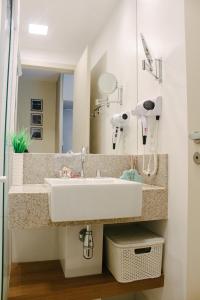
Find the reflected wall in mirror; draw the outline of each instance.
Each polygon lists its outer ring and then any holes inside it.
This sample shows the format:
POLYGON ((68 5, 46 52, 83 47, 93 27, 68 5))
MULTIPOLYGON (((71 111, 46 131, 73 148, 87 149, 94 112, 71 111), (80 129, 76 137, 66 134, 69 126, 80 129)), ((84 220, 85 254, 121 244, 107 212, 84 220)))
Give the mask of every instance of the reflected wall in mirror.
POLYGON ((40 70, 28 68, 22 70, 22 75, 19 79, 18 90, 17 128, 19 130, 26 127, 27 131, 33 133, 33 126, 34 128, 42 129, 42 138, 38 139, 31 139, 31 143, 29 148, 29 152, 45 152, 49 153, 54 152, 66 152, 72 150, 72 128, 73 106, 73 74, 63 74, 50 70, 40 70), (42 110, 36 114, 36 110, 33 110, 31 103, 36 98, 42 99, 42 110))
POLYGON ((113 139, 116 135, 116 130, 111 123, 113 115, 129 112, 134 108, 137 102, 137 61, 136 0, 60 0, 48 2, 44 0, 21 0, 20 52, 22 67, 22 75, 19 79, 17 119, 17 131, 25 127, 30 133, 32 125, 31 99, 42 99, 43 111, 39 112, 43 115, 36 117, 43 121, 34 124, 34 128, 41 128, 42 139, 33 139, 28 152, 80 152, 83 145, 87 148, 90 153, 121 154, 137 152, 137 122, 136 118, 131 117, 125 128, 121 129, 116 139, 116 149, 112 147, 113 139), (28 32, 29 23, 33 22, 49 26, 47 36, 33 35, 28 32))

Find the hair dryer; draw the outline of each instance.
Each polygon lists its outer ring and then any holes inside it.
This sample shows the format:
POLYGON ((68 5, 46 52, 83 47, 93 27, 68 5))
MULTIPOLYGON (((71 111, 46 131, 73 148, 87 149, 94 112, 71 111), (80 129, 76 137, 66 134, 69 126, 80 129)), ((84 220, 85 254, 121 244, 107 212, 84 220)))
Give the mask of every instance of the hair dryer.
POLYGON ((155 116, 157 121, 158 120, 159 120, 161 114, 162 106, 162 97, 160 96, 155 99, 150 100, 152 99, 142 101, 138 103, 136 107, 132 112, 132 114, 136 116, 141 120, 142 126, 142 131, 143 145, 145 145, 147 141, 148 129, 148 117, 152 117, 155 116))
POLYGON ((157 144, 158 136, 158 122, 160 118, 162 107, 162 97, 160 96, 155 99, 145 100, 141 102, 138 103, 136 107, 132 112, 132 114, 136 116, 141 120, 142 126, 142 136, 144 148, 143 161, 143 174, 147 176, 153 176, 156 174, 158 167, 157 149, 158 143, 157 144), (155 123, 154 128, 152 134, 149 135, 150 141, 150 150, 151 154, 149 155, 148 162, 147 166, 146 167, 145 158, 146 158, 145 154, 145 150, 147 141, 148 131, 148 118, 150 118, 151 117, 155 117, 155 123), (152 163, 152 159, 153 157, 153 161, 152 163))
POLYGON ((121 112, 123 113, 115 114, 113 115, 111 119, 111 123, 113 127, 113 131, 112 140, 113 150, 117 149, 116 148, 117 141, 119 140, 121 134, 126 126, 128 125, 130 117, 130 113, 126 112, 121 112))

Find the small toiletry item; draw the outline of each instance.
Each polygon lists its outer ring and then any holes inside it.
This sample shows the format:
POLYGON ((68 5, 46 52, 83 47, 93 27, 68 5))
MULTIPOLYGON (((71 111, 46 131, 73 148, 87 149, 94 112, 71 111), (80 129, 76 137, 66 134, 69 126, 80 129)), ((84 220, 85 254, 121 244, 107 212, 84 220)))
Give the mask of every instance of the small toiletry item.
POLYGON ((76 171, 67 167, 63 167, 63 168, 60 172, 60 177, 65 178, 79 178, 80 176, 80 172, 76 172, 76 171))
POLYGON ((70 175, 71 177, 69 178, 77 178, 81 177, 81 176, 80 172, 77 172, 73 170, 72 171, 70 175))

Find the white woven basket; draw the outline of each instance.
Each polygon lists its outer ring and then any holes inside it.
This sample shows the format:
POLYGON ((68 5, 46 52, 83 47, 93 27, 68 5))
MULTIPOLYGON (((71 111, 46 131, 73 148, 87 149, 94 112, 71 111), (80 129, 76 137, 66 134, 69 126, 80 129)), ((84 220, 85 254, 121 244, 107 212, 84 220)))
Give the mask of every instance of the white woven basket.
POLYGON ((105 236, 105 244, 106 260, 107 266, 110 271, 118 282, 124 283, 139 280, 154 278, 161 276, 162 260, 162 256, 164 239, 156 236, 152 233, 148 231, 141 230, 140 233, 137 230, 137 236, 134 235, 134 228, 129 234, 126 230, 126 237, 122 236, 123 233, 118 234, 116 240, 116 234, 114 237, 110 234, 105 236), (138 240, 138 233, 141 236, 138 240))

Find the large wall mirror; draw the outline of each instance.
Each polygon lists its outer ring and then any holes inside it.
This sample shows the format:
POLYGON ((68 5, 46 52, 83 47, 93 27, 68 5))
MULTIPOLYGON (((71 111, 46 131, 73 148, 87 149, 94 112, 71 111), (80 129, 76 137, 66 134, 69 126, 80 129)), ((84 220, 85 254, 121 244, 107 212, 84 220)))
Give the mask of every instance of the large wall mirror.
POLYGON ((137 148, 137 121, 130 113, 137 103, 137 51, 136 0, 54 0, 50 1, 44 0, 21 0, 20 48, 21 66, 21 72, 18 83, 16 131, 26 129, 31 139, 31 144, 28 151, 39 153, 57 153, 80 152, 83 145, 87 148, 89 153, 112 154, 124 154, 136 152, 137 148))

